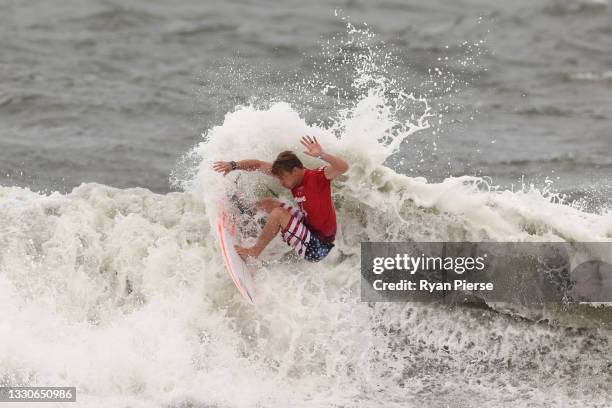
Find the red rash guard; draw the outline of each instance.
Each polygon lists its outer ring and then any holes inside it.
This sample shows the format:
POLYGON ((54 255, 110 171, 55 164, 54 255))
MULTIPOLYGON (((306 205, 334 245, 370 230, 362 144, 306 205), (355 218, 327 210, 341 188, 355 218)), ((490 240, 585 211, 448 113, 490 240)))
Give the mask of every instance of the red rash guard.
POLYGON ((299 185, 290 190, 301 210, 306 215, 306 223, 311 230, 322 242, 331 243, 335 239, 336 227, 336 216, 331 194, 331 180, 326 178, 323 166, 316 169, 304 168, 304 177, 299 185))

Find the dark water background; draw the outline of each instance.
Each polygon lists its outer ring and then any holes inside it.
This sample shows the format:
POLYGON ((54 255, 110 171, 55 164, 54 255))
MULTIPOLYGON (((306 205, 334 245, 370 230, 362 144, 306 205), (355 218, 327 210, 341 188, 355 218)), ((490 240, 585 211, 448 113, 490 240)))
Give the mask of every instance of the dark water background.
MULTIPOLYGON (((517 187, 521 178, 542 188, 549 177, 554 190, 585 200, 587 210, 596 211, 612 203, 612 5, 607 1, 562 0, 495 2, 477 0, 451 1, 262 1, 69 1, 1 0, 0 11, 0 185, 26 186, 32 189, 68 191, 83 182, 93 181, 119 187, 144 187, 160 193, 172 190, 168 179, 180 156, 201 140, 201 132, 221 122, 225 113, 253 98, 293 100, 286 83, 310 78, 315 62, 323 63, 322 43, 333 37, 346 36, 346 21, 368 25, 381 45, 399 57, 404 89, 428 96, 436 113, 444 110, 443 122, 402 145, 403 172, 437 181, 449 175, 473 174, 491 176, 494 184, 517 187), (430 70, 442 66, 445 81, 456 80, 452 93, 432 84, 430 70)), ((301 101, 310 121, 326 117, 332 105, 308 103, 307 94, 301 101)))

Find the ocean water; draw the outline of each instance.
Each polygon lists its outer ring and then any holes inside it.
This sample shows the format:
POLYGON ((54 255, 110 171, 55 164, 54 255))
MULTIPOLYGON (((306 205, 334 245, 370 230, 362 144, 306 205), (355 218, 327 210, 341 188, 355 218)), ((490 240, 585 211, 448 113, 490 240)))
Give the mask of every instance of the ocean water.
MULTIPOLYGON (((360 241, 612 241, 612 125, 612 5, 605 1, 428 2, 372 1, 331 2, 162 2, 57 1, 50 4, 24 0, 0 2, 0 309, 0 385, 62 385, 78 387, 77 407, 112 407, 608 407, 612 398, 612 319, 608 309, 586 308, 572 311, 547 309, 455 308, 434 305, 360 302, 360 241), (216 159, 270 158, 288 147, 299 151, 298 137, 304 134, 316 135, 326 149, 347 158, 351 166, 347 176, 333 182, 339 227, 337 245, 324 263, 306 264, 289 260, 279 239, 264 252, 257 274, 257 307, 246 306, 228 278, 214 236, 217 207, 226 192, 239 191, 248 202, 272 191, 288 198, 278 185, 260 173, 220 176, 210 169, 216 159)), ((308 167, 319 163, 306 157, 308 167)))

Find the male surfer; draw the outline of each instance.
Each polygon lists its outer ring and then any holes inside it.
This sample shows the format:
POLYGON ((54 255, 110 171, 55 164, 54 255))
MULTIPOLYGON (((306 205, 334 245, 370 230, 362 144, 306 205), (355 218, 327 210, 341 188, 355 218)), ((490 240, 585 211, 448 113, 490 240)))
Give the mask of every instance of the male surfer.
POLYGON ((249 248, 236 245, 235 250, 245 261, 248 256, 257 257, 280 230, 282 239, 300 255, 309 261, 316 262, 326 257, 334 245, 336 229, 336 216, 331 194, 331 180, 347 171, 348 165, 343 159, 325 152, 315 137, 303 136, 300 142, 306 149, 305 154, 322 160, 330 164, 314 169, 306 168, 295 154, 290 151, 281 152, 273 163, 256 160, 247 160, 226 162, 222 161, 215 162, 213 166, 215 171, 226 174, 233 170, 262 171, 277 178, 281 185, 290 190, 300 208, 295 208, 270 198, 265 198, 256 204, 269 214, 264 228, 255 245, 249 248))

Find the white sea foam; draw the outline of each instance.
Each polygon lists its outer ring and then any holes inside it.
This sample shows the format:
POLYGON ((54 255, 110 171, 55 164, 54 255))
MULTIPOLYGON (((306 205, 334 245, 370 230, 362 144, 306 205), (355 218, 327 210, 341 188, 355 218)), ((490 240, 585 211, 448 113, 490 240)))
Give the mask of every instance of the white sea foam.
MULTIPOLYGON (((159 196, 144 189, 121 189, 85 183, 68 195, 41 195, 12 186, 0 189, 1 212, 0 299, 3 315, 0 327, 0 382, 77 385, 83 405, 130 404, 134 406, 178 402, 183 399, 221 406, 287 405, 320 406, 333 403, 372 406, 384 400, 387 406, 401 405, 429 387, 453 393, 459 398, 469 389, 484 401, 490 391, 519 398, 526 388, 535 393, 529 397, 551 399, 536 376, 523 382, 511 379, 512 370, 497 372, 501 379, 492 386, 474 361, 481 359, 493 369, 492 359, 509 360, 525 370, 524 353, 533 353, 534 344, 524 345, 516 338, 529 335, 539 346, 564 345, 562 330, 529 327, 494 315, 483 323, 468 312, 398 305, 371 305, 359 302, 359 242, 365 240, 525 240, 612 241, 612 215, 586 213, 568 205, 556 204, 536 189, 519 192, 486 190, 483 180, 472 177, 450 178, 439 184, 397 174, 380 163, 388 148, 368 141, 370 122, 379 120, 376 112, 366 109, 352 117, 352 135, 338 139, 326 129, 309 126, 288 104, 278 103, 264 110, 244 106, 229 114, 194 151, 203 158, 190 191, 159 196), (235 188, 232 174, 224 178, 210 170, 212 160, 250 157, 271 160, 279 149, 298 148, 299 135, 315 134, 328 151, 345 156, 352 165, 346 179, 334 183, 339 225, 338 244, 328 259, 318 264, 270 262, 258 272, 258 306, 246 307, 228 279, 210 226, 215 219, 214 206, 226 187, 235 188), (449 383, 461 366, 481 380, 479 385, 465 374, 458 377, 455 392, 449 383), (503 337, 494 351, 487 351, 491 329, 503 337), (441 377, 430 372, 438 363, 446 369, 441 377), (439 355, 444 346, 452 348, 450 354, 439 355)), ((259 196, 266 184, 280 192, 273 180, 258 174, 244 174, 239 185, 259 196)), ((279 259, 286 247, 277 240, 263 256, 269 260, 279 259)), ((562 366, 565 359, 560 353, 536 363, 562 366)), ((571 369, 584 370, 600 366, 593 360, 571 369)), ((579 337, 570 341, 563 353, 579 355, 572 345, 579 337)), ((305 158, 306 165, 313 166, 319 163, 305 158)), ((436 401, 435 390, 425 397, 436 401)), ((557 385, 567 385, 561 377, 557 385)))

